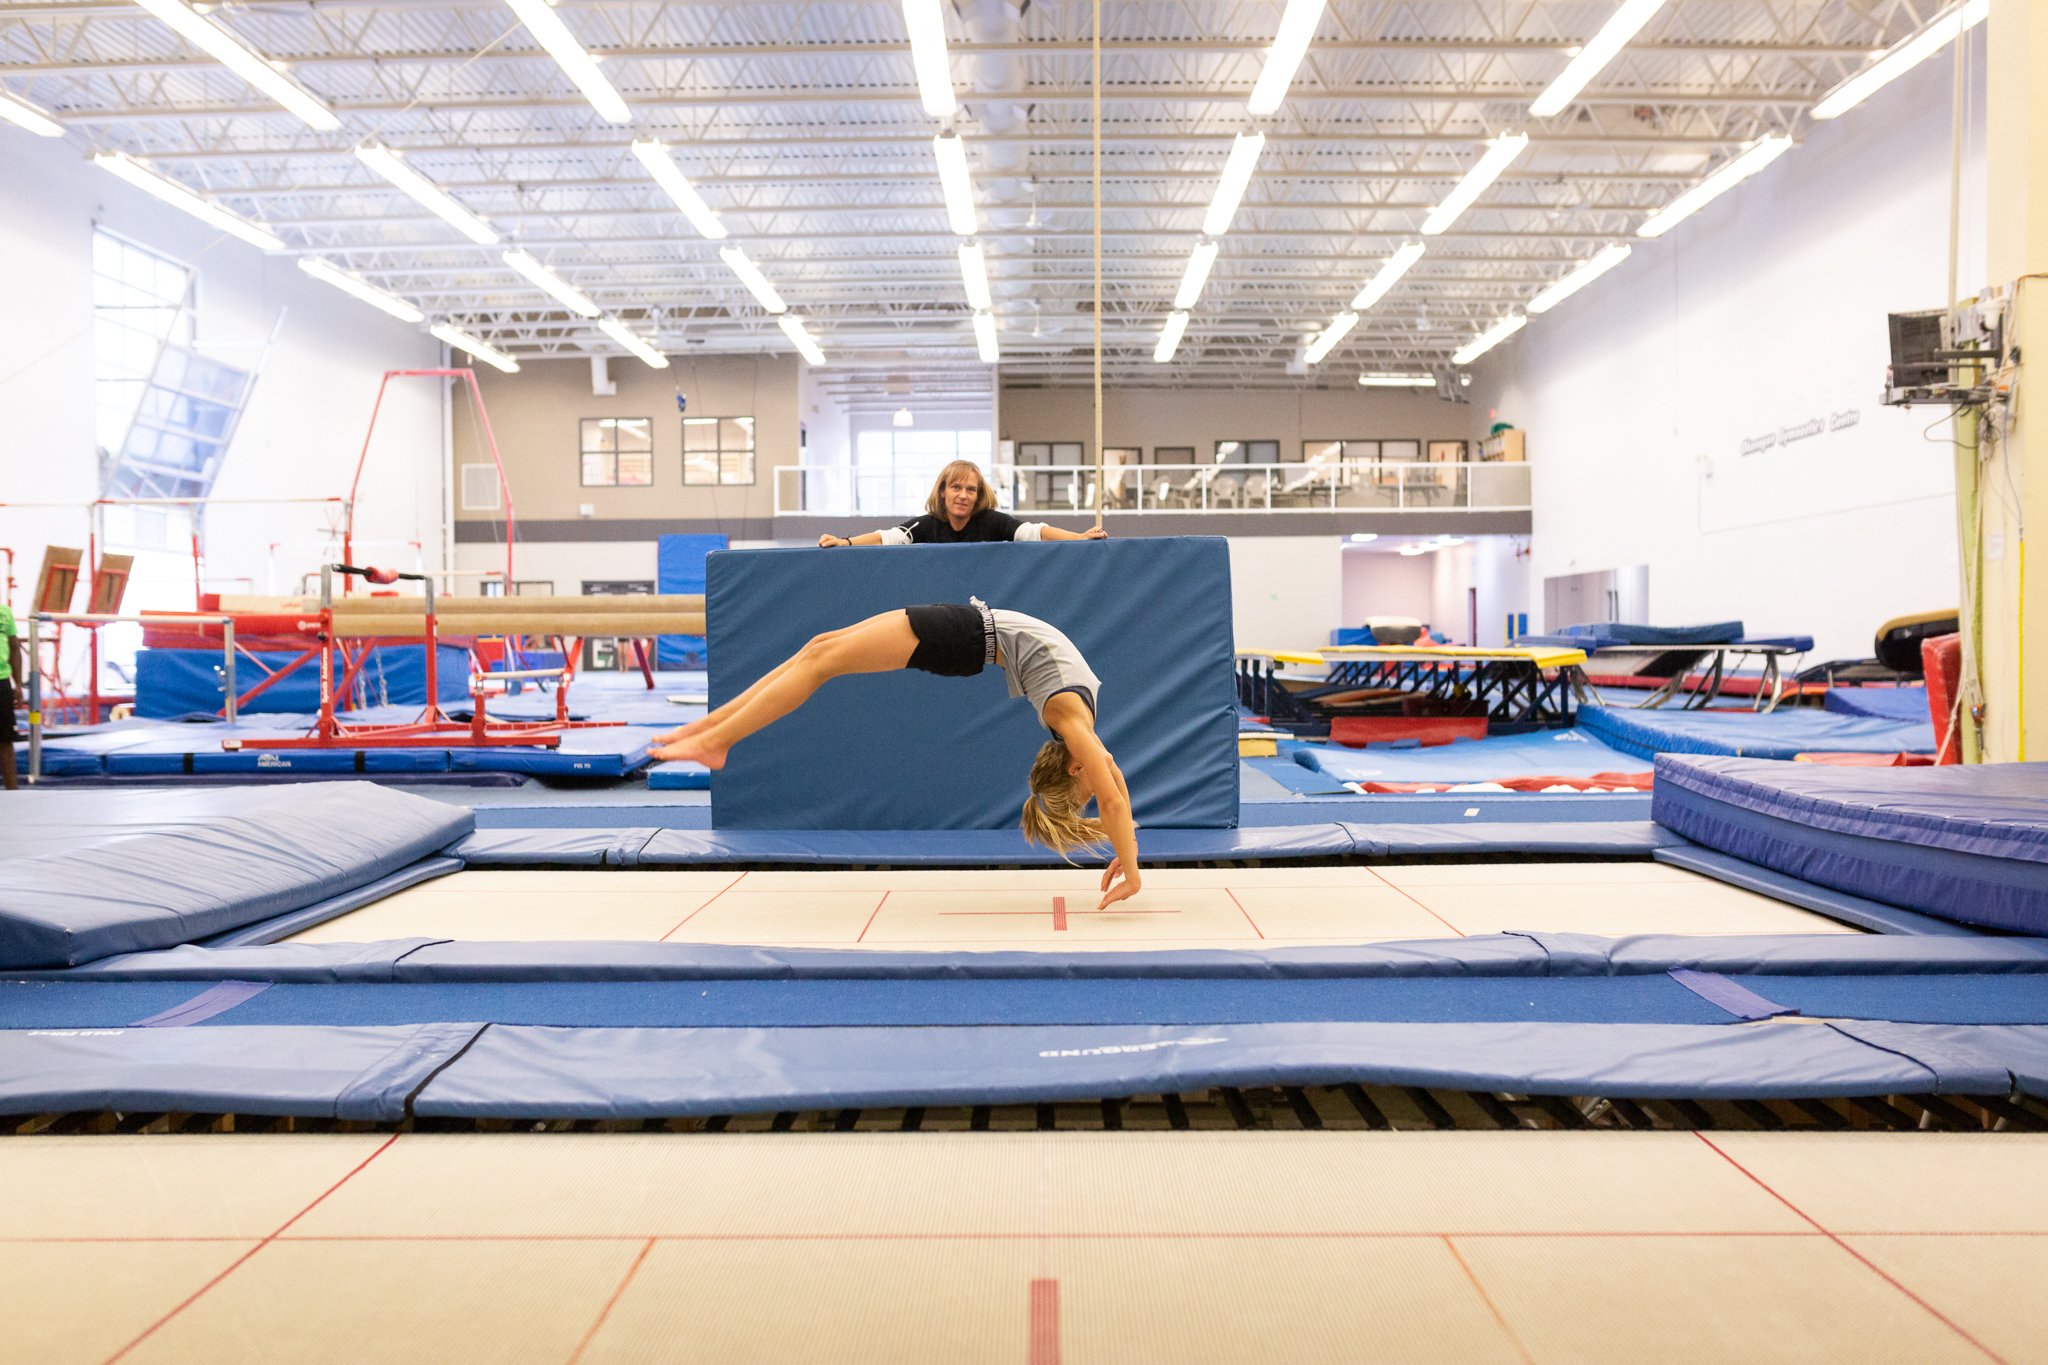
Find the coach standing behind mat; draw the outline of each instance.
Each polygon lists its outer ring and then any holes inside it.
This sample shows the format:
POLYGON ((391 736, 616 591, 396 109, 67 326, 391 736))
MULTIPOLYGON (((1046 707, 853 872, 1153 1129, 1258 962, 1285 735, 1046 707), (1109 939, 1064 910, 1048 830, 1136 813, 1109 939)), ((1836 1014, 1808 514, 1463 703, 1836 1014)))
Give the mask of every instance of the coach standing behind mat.
POLYGON ((896 545, 1012 541, 1059 541, 1105 539, 1107 534, 1099 526, 1077 534, 1042 523, 1024 522, 995 508, 995 495, 978 466, 971 461, 957 460, 942 468, 928 497, 924 514, 900 525, 850 537, 822 534, 817 544, 822 548, 859 545, 896 545))

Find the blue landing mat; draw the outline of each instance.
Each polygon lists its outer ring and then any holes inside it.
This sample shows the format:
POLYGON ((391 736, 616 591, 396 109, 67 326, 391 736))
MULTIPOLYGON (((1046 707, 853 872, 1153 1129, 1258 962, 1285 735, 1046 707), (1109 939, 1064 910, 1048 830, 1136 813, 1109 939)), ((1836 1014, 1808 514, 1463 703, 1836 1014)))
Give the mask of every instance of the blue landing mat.
POLYGON ((1844 715, 1871 717, 1906 722, 1931 721, 1926 688, 1917 687, 1883 687, 1833 688, 1823 695, 1823 705, 1827 712, 1844 715))
POLYGON ((13 851, 0 890, 0 968, 72 964, 108 955, 184 942, 266 920, 365 886, 434 854, 474 829, 467 810, 369 784, 338 782, 190 790, 167 802, 162 792, 25 790, 0 794, 0 821, 13 851))
POLYGON ((657 761, 652 764, 647 774, 647 785, 650 790, 665 791, 688 790, 710 790, 711 772, 699 763, 684 761, 657 761))
POLYGON ((1577 728, 1497 736, 1426 747, 1371 746, 1363 749, 1308 744, 1294 750, 1295 761, 1338 782, 1421 782, 1476 783, 1529 776, 1591 777, 1601 773, 1641 773, 1645 762, 1577 728))
POLYGON ((1660 824, 1707 848, 1831 889, 1959 922, 2024 933, 2048 933, 2048 762, 1909 768, 1851 768, 1713 757, 1667 757, 1659 760, 1653 810, 1660 824))
POLYGON ((1789 760, 1802 753, 1837 752, 1874 753, 1932 753, 1935 747, 1932 726, 1925 718, 1908 722, 1786 708, 1767 714, 1739 711, 1688 711, 1584 706, 1579 712, 1578 727, 1619 750, 1646 759, 1661 753, 1720 755, 1789 760))

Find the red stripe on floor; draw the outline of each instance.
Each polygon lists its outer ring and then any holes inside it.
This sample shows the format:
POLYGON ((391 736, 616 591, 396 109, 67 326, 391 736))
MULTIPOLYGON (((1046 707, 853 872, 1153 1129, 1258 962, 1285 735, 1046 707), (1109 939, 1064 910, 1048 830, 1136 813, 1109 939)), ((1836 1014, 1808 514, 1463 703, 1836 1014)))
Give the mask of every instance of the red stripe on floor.
POLYGON ((856 942, 862 942, 892 891, 885 890, 857 937, 856 942))
POLYGON ((1469 1264, 1458 1250, 1450 1236, 1446 1235, 1441 1240, 1514 1348, 1524 1365, 1534 1365, 1533 1359, 1524 1344, 1486 1290, 1469 1264))
POLYGON ((1030 1365, 1060 1365, 1059 1285, 1056 1279, 1041 1278, 1030 1281, 1028 1319, 1029 1329, 1027 1359, 1030 1365))
POLYGON ((743 872, 708 900, 687 915, 661 937, 660 941, 666 941, 695 917, 739 883, 749 873, 743 872))
POLYGON ((655 1245, 656 1238, 649 1237, 644 1243, 619 1283, 570 1357, 568 1365, 573 1365, 580 1360, 633 1279, 655 1245))

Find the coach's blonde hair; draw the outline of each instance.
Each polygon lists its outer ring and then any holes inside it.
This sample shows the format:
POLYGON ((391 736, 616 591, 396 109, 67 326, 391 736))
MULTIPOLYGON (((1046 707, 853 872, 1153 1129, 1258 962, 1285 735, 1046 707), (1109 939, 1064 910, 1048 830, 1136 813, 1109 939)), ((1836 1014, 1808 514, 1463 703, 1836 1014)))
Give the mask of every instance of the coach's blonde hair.
POLYGON ((1065 857, 1071 849, 1103 845, 1109 839, 1101 823, 1084 815, 1087 799, 1080 795, 1075 777, 1070 773, 1071 758, 1064 742, 1052 739, 1044 744, 1033 761, 1028 780, 1030 792, 1023 805, 1021 827, 1027 841, 1051 849, 1065 857))
POLYGON ((995 493, 979 466, 972 461, 955 460, 940 470, 925 505, 927 513, 934 516, 945 516, 944 493, 947 483, 958 473, 972 473, 980 489, 971 516, 992 509, 996 503, 995 493))

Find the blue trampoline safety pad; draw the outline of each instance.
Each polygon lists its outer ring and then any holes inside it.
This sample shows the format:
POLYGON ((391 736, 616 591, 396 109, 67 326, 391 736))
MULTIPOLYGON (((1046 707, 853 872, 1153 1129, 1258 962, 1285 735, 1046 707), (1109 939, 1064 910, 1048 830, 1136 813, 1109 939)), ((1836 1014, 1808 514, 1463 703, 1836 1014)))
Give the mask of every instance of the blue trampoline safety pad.
POLYGON ((1668 753, 1720 755, 1789 760, 1803 753, 1933 753, 1935 744, 1930 720, 1905 721, 1785 708, 1764 715, 1745 710, 1685 710, 1585 706, 1578 713, 1578 726, 1616 749, 1645 759, 1668 753))
POLYGON ((11 853, 7 875, 0 883, 0 967, 71 965, 116 953, 168 946, 280 916, 380 880, 464 837, 475 823, 468 810, 361 782, 184 790, 168 801, 160 791, 24 791, 0 794, 0 828, 6 828, 11 853))
MULTIPOLYGON (((711 705, 726 703, 818 634, 913 604, 983 602, 1044 619, 1070 636, 1101 680, 1098 732, 1124 773, 1140 827, 1229 828, 1238 818, 1237 714, 1227 542, 1218 537, 1146 537, 1083 543, 1001 543, 850 550, 784 549, 714 552, 707 567, 711 705)), ((736 746, 712 782, 714 823, 719 830, 1001 830, 1017 826, 1032 758, 1049 736, 1027 702, 1008 697, 1001 670, 991 667, 968 679, 907 671, 833 679, 798 711, 736 746)))
POLYGON ((1658 759, 1652 810, 1658 823, 1709 849, 1833 890, 1964 923, 2033 934, 2048 933, 2048 763, 1903 768, 1858 768, 1707 757, 1658 759))

